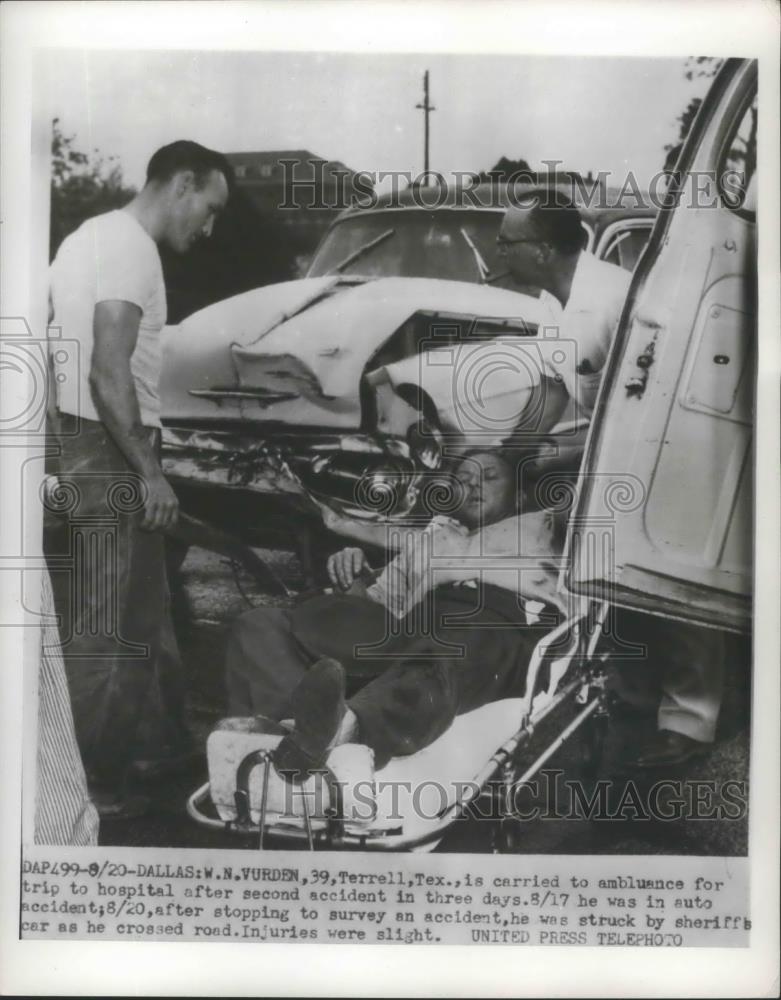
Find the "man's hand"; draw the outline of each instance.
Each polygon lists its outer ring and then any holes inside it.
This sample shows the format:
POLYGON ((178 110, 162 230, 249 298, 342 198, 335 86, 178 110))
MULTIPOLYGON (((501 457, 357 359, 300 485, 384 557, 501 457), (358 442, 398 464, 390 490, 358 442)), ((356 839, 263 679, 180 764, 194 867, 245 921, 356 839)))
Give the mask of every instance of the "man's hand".
POLYGON ((327 562, 327 569, 329 577, 334 585, 346 592, 364 571, 372 571, 363 551, 359 548, 348 547, 331 555, 327 562))
POLYGON ((144 506, 145 511, 142 526, 145 530, 154 531, 167 531, 174 527, 178 518, 178 500, 171 486, 162 474, 146 479, 147 494, 144 506))

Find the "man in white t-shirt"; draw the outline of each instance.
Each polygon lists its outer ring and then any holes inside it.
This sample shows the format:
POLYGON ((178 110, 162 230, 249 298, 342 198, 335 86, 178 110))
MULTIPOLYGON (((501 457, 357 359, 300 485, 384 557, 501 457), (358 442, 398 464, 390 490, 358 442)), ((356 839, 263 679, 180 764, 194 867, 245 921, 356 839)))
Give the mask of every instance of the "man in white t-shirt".
MULTIPOLYGON (((145 187, 125 208, 90 219, 64 240, 49 271, 53 326, 59 328, 61 341, 78 343, 76 374, 62 351, 52 350, 57 409, 58 479, 72 499, 67 523, 46 543, 58 609, 76 732, 96 805, 103 816, 128 816, 143 810, 145 802, 125 795, 125 776, 135 755, 144 716, 162 704, 182 704, 175 671, 164 671, 163 662, 179 659, 171 627, 165 574, 163 533, 177 522, 177 499, 160 466, 158 381, 161 361, 160 333, 166 321, 166 295, 158 244, 184 253, 201 237, 208 236, 229 195, 231 168, 223 156, 193 142, 177 141, 156 151, 148 164, 145 187)), ((183 720, 175 720, 168 749, 174 749, 183 720)))
MULTIPOLYGON (((592 417, 604 365, 624 304, 631 277, 624 269, 600 260, 582 250, 583 234, 579 213, 560 191, 544 189, 528 193, 506 212, 496 243, 510 273, 520 285, 542 288, 542 300, 548 307, 551 325, 559 328, 559 337, 544 341, 547 388, 559 397, 561 413, 570 397, 575 401, 580 416, 592 417)), ((660 618, 634 616, 643 619, 651 662, 663 668, 657 737, 640 752, 635 762, 640 767, 661 767, 680 763, 707 750, 713 741, 721 699, 724 665, 724 643, 722 633, 660 618)), ((502 524, 487 531, 502 531, 502 524)))

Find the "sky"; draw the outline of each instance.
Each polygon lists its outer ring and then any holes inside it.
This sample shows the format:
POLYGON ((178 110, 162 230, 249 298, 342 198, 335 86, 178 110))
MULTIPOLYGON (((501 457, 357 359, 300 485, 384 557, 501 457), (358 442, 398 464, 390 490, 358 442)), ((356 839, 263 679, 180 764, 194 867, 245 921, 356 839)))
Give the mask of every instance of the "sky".
POLYGON ((546 158, 560 160, 564 169, 610 173, 622 178, 630 167, 639 178, 652 176, 664 163, 664 145, 677 137, 676 117, 692 97, 704 93, 710 81, 684 79, 684 59, 430 54, 377 55, 293 52, 92 51, 49 50, 37 74, 39 114, 59 117, 65 135, 74 135, 76 149, 117 157, 127 183, 141 186, 147 161, 156 148, 178 138, 189 138, 225 152, 305 148, 324 158, 341 160, 354 170, 420 172, 423 168, 423 114, 414 106, 422 100, 423 70, 430 70, 430 98, 436 109, 431 116, 431 168, 443 172, 489 170, 500 157, 524 158, 538 170, 546 158))

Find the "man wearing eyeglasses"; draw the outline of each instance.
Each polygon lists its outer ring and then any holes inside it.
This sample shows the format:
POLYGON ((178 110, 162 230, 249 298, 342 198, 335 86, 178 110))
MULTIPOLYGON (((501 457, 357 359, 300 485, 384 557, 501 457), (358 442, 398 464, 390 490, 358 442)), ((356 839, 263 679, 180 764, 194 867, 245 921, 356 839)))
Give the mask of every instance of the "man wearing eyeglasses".
POLYGON ((567 343, 567 351, 546 351, 547 375, 555 382, 563 384, 582 416, 589 417, 593 411, 605 360, 626 296, 631 276, 625 269, 598 259, 583 250, 584 232, 578 210, 557 189, 531 191, 507 210, 497 240, 498 252, 513 279, 519 284, 542 289, 541 301, 549 313, 549 324, 559 328, 559 341, 567 343))

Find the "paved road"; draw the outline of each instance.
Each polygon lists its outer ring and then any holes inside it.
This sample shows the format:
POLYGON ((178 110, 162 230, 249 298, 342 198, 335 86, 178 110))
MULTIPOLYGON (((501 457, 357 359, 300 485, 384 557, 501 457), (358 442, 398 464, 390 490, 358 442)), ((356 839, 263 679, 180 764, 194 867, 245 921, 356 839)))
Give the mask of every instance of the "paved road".
MULTIPOLYGON (((594 779, 584 775, 584 743, 577 738, 566 744, 547 764, 535 797, 523 795, 523 807, 528 814, 536 804, 538 819, 504 823, 470 817, 455 824, 438 851, 488 852, 498 847, 520 853, 572 853, 677 854, 741 856, 747 853, 747 818, 656 821, 642 818, 643 807, 649 803, 654 781, 669 781, 659 802, 668 814, 674 815, 676 797, 687 807, 696 788, 707 800, 709 792, 705 782, 715 782, 718 788, 728 781, 748 783, 748 722, 750 665, 731 662, 717 744, 711 755, 670 773, 646 775, 623 765, 629 750, 654 733, 654 714, 626 713, 612 719, 597 779, 611 782, 604 816, 589 820, 560 818, 572 798, 571 781, 578 780, 587 796, 595 791, 594 779)), ((236 572, 219 556, 192 548, 182 568, 183 590, 177 603, 177 624, 183 656, 190 675, 189 720, 200 746, 224 711, 223 680, 224 647, 230 622, 251 605, 285 605, 286 598, 262 593, 247 574, 236 572)), ((185 796, 205 780, 205 762, 195 762, 188 774, 145 787, 154 796, 154 813, 144 821, 104 823, 100 840, 106 844, 207 847, 253 847, 253 841, 199 828, 184 813, 185 796)), ((282 580, 291 588, 301 587, 299 568, 294 557, 286 553, 264 553, 282 580)), ((537 733, 535 747, 538 753, 545 731, 537 733)))

